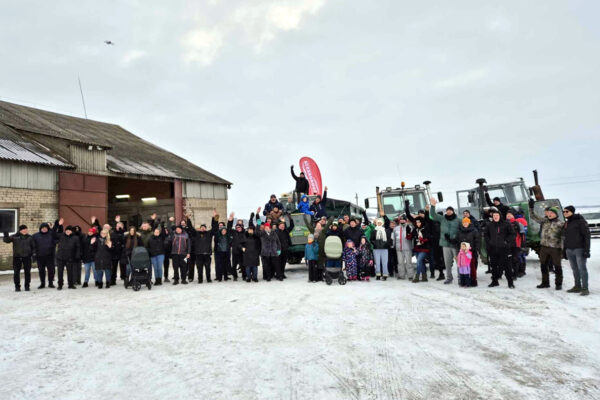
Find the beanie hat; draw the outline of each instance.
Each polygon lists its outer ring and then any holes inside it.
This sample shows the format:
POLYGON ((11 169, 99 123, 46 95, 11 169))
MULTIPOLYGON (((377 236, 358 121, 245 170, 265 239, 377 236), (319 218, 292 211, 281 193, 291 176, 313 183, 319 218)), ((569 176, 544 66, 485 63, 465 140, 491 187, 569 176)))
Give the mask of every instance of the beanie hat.
POLYGON ((470 225, 471 221, 469 218, 463 218, 462 221, 462 223, 469 223, 470 225))
POLYGON ((208 226, 205 224, 201 224, 200 226, 202 229, 202 227, 206 228, 208 226))
POLYGON ((267 228, 271 228, 271 224, 267 222, 267 223, 264 224, 264 227, 267 228))
POLYGON ((26 229, 28 229, 27 226, 23 224, 24 225, 20 225, 19 227, 19 231, 26 229))
POLYGON ((550 207, 548 211, 551 212, 552 212, 557 216, 561 215, 560 214, 560 210, 556 207, 550 207))
POLYGON ((501 215, 500 211, 496 208, 493 208, 490 210, 490 214, 499 214, 501 215))
POLYGON ((65 230, 66 231, 68 230, 73 231, 73 226, 70 225, 66 227, 65 230))
POLYGON ((499 201, 500 203, 500 198, 499 197, 495 197, 494 196, 493 201, 499 201))
POLYGON ((314 242, 314 236, 313 234, 309 234, 308 237, 308 242, 310 243, 314 242))
POLYGON ((446 209, 446 211, 451 210, 453 212, 454 212, 454 208, 452 206, 448 206, 446 209))
POLYGON ((566 207, 563 209, 570 211, 571 213, 575 213, 575 209, 576 210, 574 206, 570 205, 566 207))
POLYGON ((423 209, 419 209, 417 213, 420 214, 425 214, 425 211, 423 209))
POLYGON ((464 211, 463 209, 463 214, 465 212, 469 214, 470 216, 471 214, 470 210, 466 209, 464 211))

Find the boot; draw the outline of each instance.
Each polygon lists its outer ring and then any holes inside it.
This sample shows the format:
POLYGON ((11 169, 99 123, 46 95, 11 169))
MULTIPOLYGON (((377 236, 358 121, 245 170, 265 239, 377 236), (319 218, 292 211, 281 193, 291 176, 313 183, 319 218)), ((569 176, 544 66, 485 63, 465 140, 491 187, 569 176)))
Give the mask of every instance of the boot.
POLYGON ((74 289, 72 290, 76 289, 76 286, 74 285, 70 285, 69 284, 68 289, 74 289))
POLYGON ((425 273, 422 273, 422 277, 421 280, 422 282, 426 282, 428 281, 427 277, 427 273, 423 272, 425 273))
POLYGON ((111 284, 108 282, 107 281, 106 286, 107 289, 110 288, 111 284))
POLYGON ((97 286, 99 288, 97 289, 102 289, 103 287, 103 283, 101 282, 99 282, 97 286))
POLYGON ((493 280, 488 286, 489 287, 495 287, 499 286, 499 284, 497 280, 493 280))
POLYGON ((478 285, 478 284, 477 280, 472 280, 471 283, 471 287, 477 287, 478 285))
POLYGON ((588 296, 589 294, 589 290, 587 289, 582 289, 580 295, 583 296, 588 296))
POLYGON ((435 277, 435 273, 432 271, 430 274, 430 279, 434 279, 435 277))
POLYGON ((63 286, 64 285, 58 284, 57 289, 58 290, 62 290, 63 286))
POLYGON ((28 286, 26 286, 25 289, 25 291, 30 291, 30 287, 28 286))
POLYGON ((81 287, 86 288, 88 287, 88 282, 84 282, 83 286, 81 287))
POLYGON ((55 284, 54 286, 53 282, 50 282, 48 286, 50 288, 55 288, 55 284))
POLYGON ((20 292, 21 290, 20 286, 16 286, 15 289, 16 292, 20 292))
POLYGON ((251 282, 251 280, 252 279, 248 278, 247 277, 246 282, 250 283, 248 282, 251 282))
POLYGON ((440 281, 445 280, 445 276, 443 271, 441 271, 439 277, 435 280, 440 281))
POLYGON ((179 284, 179 280, 175 279, 173 281, 173 285, 178 285, 179 284))
POLYGON ((258 281, 258 279, 256 278, 252 278, 252 281, 257 283, 258 281))
POLYGON ((128 278, 125 278, 124 281, 124 287, 127 289, 129 286, 129 282, 128 278))
POLYGON ((510 282, 508 285, 509 288, 514 289, 515 287, 513 283, 514 282, 510 282))
POLYGON ((383 276, 382 280, 383 278, 383 281, 386 281, 387 280, 387 276, 383 276))
POLYGON ((578 286, 574 286, 574 287, 568 290, 567 289, 567 293, 581 293, 582 288, 578 286))
POLYGON ((169 283, 171 281, 167 278, 165 278, 164 282, 167 283, 169 283))
POLYGON ((412 281, 414 283, 418 283, 419 281, 419 275, 417 274, 416 273, 412 281))
POLYGON ((548 288, 550 287, 549 283, 542 282, 542 283, 536 286, 539 289, 548 288))
POLYGON ((202 284, 203 283, 203 279, 198 279, 198 284, 202 284))
POLYGON ((37 288, 40 289, 44 289, 46 287, 44 283, 43 283, 37 288))
POLYGON ((185 285, 189 284, 188 283, 188 281, 184 279, 184 281, 183 279, 181 283, 185 285))
POLYGON ((162 279, 160 278, 156 278, 155 281, 155 286, 159 286, 162 285, 162 279))
POLYGON ((562 290, 562 285, 557 284, 555 287, 555 290, 559 291, 562 290))

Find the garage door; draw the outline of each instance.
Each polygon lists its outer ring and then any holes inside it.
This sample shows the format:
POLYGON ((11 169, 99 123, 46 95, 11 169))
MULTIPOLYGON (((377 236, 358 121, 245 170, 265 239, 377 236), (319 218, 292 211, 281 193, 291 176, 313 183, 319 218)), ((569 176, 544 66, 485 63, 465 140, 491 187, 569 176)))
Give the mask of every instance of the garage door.
POLYGON ((108 195, 107 190, 107 177, 101 176, 61 171, 59 177, 59 213, 60 217, 64 218, 66 225, 79 225, 83 229, 87 229, 90 225, 90 220, 91 216, 96 216, 103 225, 107 220, 108 195))

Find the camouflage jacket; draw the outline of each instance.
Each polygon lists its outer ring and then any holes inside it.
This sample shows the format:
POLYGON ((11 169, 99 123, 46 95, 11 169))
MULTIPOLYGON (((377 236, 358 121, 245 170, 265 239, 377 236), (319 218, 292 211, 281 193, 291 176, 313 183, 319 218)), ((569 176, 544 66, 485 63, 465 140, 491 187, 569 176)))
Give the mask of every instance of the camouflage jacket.
POLYGON ((536 221, 540 223, 541 227, 541 237, 540 244, 543 246, 553 248, 562 248, 562 235, 564 224, 565 223, 558 218, 551 220, 547 217, 540 217, 533 212, 533 210, 530 210, 530 214, 532 218, 536 221))

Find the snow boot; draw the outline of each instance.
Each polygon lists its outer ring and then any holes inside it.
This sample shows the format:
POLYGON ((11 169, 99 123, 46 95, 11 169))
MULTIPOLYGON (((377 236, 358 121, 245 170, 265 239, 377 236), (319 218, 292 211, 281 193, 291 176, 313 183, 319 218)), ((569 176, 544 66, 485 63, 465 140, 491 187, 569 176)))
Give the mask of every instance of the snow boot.
POLYGON ((162 284, 162 279, 160 278, 156 278, 155 281, 154 285, 157 286, 163 285, 162 284))
POLYGON ((508 287, 512 289, 516 288, 515 287, 513 283, 512 282, 508 284, 508 287))
POLYGON ((380 276, 376 276, 376 280, 380 280, 382 278, 380 276))
POLYGON ((189 284, 188 283, 188 281, 184 279, 184 281, 183 279, 181 283, 185 285, 189 284))
POLYGON ((48 286, 50 288, 55 288, 54 284, 52 283, 54 282, 50 282, 48 286))
POLYGON ((421 280, 422 282, 426 282, 428 281, 427 274, 428 273, 422 273, 422 277, 421 280))
POLYGON ((88 282, 84 282, 83 286, 81 287, 86 288, 88 287, 88 282))
POLYGON ((21 290, 20 286, 16 286, 15 289, 16 292, 20 292, 21 290))
POLYGON ((419 276, 420 275, 416 274, 413 279, 412 282, 414 283, 418 283, 419 281, 419 276))
POLYGON ((169 283, 170 281, 167 276, 164 280, 165 283, 169 283))
POLYGON ((63 286, 64 285, 58 284, 57 289, 58 290, 62 290, 63 286))
POLYGON ((173 285, 179 285, 179 280, 175 279, 173 281, 173 285))
POLYGON ((440 274, 438 278, 435 280, 440 281, 445 280, 445 276, 443 272, 440 272, 440 274))
POLYGON ((387 276, 383 276, 382 280, 383 278, 383 281, 386 281, 387 280, 387 276))
POLYGON ((488 286, 489 287, 495 287, 499 286, 499 284, 497 280, 493 280, 488 286))
POLYGON ((539 289, 549 288, 550 287, 549 283, 546 283, 542 282, 542 283, 536 286, 539 289))
POLYGON ((583 296, 588 296, 589 294, 589 290, 587 289, 582 289, 580 295, 583 296))
POLYGON ((567 289, 567 293, 581 293, 582 288, 578 286, 574 286, 574 287, 568 290, 567 289))
POLYGON ((103 283, 101 282, 99 282, 97 286, 98 289, 102 289, 103 287, 103 283))
POLYGON ((106 286, 106 289, 110 288, 111 284, 108 282, 107 281, 105 288, 106 286))
POLYGON ((46 287, 44 283, 43 283, 37 288, 40 289, 44 289, 46 287))
POLYGON ((562 290, 562 285, 556 285, 555 288, 555 290, 559 291, 562 290))
POLYGON ((69 284, 68 289, 72 289, 75 290, 76 288, 76 286, 74 285, 70 285, 69 284))

